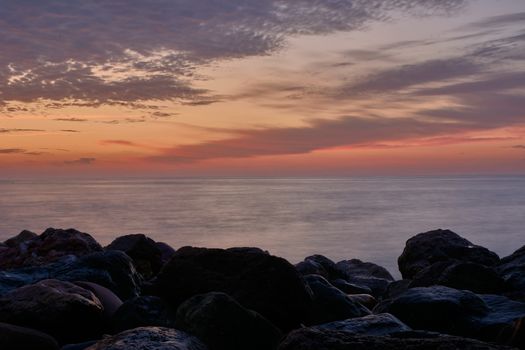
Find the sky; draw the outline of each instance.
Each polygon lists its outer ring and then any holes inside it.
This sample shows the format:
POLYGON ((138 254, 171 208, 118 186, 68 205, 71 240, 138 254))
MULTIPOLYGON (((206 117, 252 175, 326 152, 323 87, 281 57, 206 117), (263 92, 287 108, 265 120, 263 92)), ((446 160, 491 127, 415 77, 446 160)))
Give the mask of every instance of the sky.
POLYGON ((46 175, 75 176, 305 176, 505 174, 525 174, 525 0, 85 0, 0 0, 0 176, 46 175))

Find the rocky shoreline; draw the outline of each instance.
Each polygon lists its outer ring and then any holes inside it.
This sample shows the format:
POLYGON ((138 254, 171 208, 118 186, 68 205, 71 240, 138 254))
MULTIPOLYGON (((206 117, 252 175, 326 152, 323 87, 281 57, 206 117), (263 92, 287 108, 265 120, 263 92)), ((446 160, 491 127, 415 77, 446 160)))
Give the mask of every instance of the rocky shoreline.
POLYGON ((429 349, 525 349, 525 246, 508 257, 501 258, 486 248, 478 246, 448 230, 436 230, 416 235, 408 240, 398 262, 403 280, 395 280, 387 270, 375 264, 354 259, 335 262, 321 255, 309 256, 295 266, 258 248, 213 249, 189 247, 174 248, 140 234, 119 237, 104 248, 91 236, 73 229, 64 230, 51 228, 39 235, 26 231, 0 244, 0 349, 65 350, 173 349, 178 350, 272 350, 429 349))

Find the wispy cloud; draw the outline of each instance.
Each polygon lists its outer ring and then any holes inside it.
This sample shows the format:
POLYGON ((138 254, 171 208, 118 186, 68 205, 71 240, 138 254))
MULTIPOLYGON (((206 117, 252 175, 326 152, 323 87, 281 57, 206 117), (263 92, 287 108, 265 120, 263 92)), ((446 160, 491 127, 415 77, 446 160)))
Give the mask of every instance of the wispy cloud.
POLYGON ((64 164, 69 165, 90 165, 96 161, 96 158, 78 158, 80 159, 72 160, 68 160, 63 162, 64 164))

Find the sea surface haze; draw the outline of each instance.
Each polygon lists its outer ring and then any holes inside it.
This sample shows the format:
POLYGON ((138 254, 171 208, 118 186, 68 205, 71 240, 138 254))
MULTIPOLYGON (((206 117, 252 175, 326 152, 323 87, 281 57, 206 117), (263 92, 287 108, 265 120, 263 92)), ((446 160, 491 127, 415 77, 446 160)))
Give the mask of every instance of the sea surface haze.
POLYGON ((0 240, 4 240, 26 228, 40 234, 46 227, 73 228, 92 234, 101 244, 107 244, 117 236, 132 233, 145 233, 156 240, 166 242, 176 248, 187 245, 213 247, 258 246, 295 263, 314 253, 323 254, 335 260, 357 258, 382 265, 399 277, 396 260, 401 253, 406 240, 417 233, 439 228, 449 228, 477 244, 483 245, 502 256, 508 255, 525 244, 525 177, 403 177, 339 178, 211 178, 56 180, 0 180, 0 240))

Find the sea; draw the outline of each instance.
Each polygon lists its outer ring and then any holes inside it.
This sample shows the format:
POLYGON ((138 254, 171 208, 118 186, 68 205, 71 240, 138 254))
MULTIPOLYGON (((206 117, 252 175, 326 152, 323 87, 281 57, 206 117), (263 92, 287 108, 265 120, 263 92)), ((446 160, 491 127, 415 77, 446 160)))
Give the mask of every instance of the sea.
POLYGON ((166 242, 175 248, 186 246, 221 247, 258 246, 295 264, 310 254, 322 254, 336 261, 355 258, 385 266, 394 276, 399 277, 397 262, 407 239, 418 233, 440 228, 452 230, 476 244, 484 246, 505 257, 525 244, 525 176, 463 176, 459 177, 357 177, 335 178, 196 178, 0 180, 0 242, 26 229, 39 233, 48 228, 74 228, 92 235, 103 245, 109 244, 116 236, 142 232, 157 241, 166 242))

